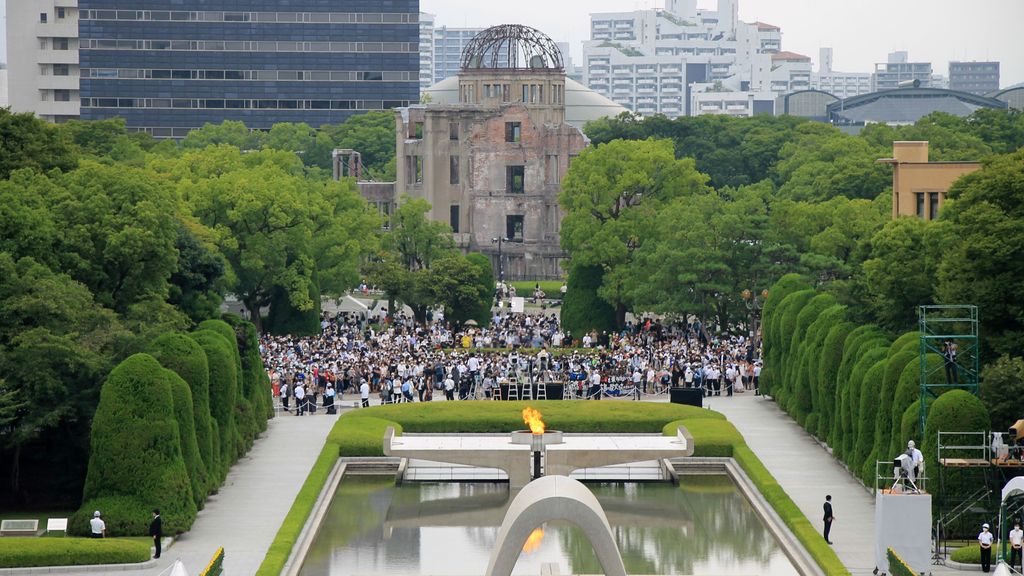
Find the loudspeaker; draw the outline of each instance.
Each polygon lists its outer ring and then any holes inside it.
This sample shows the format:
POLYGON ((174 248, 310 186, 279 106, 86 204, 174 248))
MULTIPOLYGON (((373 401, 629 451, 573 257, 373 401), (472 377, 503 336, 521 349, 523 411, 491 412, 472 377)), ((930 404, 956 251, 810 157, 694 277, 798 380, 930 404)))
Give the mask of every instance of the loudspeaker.
POLYGON ((692 388, 673 387, 669 390, 671 403, 688 405, 698 407, 702 407, 703 397, 703 393, 702 389, 692 388))

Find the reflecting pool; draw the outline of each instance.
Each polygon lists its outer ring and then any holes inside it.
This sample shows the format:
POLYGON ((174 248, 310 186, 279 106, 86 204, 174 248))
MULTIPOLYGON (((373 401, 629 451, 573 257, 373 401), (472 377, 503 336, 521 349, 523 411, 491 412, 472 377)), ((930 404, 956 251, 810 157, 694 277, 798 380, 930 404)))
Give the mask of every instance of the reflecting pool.
MULTIPOLYGON (((340 486, 301 572, 303 576, 342 575, 481 576, 485 571, 504 513, 511 500, 505 483, 407 483, 397 488, 390 477, 346 477, 340 486)), ((788 576, 798 574, 772 535, 728 476, 680 476, 680 487, 664 483, 612 483, 588 484, 604 508, 629 574, 663 574, 788 576)), ((514 574, 539 575, 543 564, 557 563, 560 574, 599 574, 601 569, 588 540, 574 525, 554 521, 543 526, 544 533, 534 551, 522 553, 514 574)))

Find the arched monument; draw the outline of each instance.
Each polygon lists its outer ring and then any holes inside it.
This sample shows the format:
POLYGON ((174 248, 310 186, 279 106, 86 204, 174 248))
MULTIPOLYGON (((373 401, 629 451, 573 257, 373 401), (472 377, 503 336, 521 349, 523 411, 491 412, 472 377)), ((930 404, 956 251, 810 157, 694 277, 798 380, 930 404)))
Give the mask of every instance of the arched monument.
POLYGON ((606 576, 626 576, 624 564, 603 509, 595 496, 580 482, 565 476, 546 476, 531 482, 519 492, 509 507, 500 529, 485 576, 510 576, 517 562, 524 545, 534 529, 549 521, 564 520, 574 524, 582 530, 590 542, 606 576))

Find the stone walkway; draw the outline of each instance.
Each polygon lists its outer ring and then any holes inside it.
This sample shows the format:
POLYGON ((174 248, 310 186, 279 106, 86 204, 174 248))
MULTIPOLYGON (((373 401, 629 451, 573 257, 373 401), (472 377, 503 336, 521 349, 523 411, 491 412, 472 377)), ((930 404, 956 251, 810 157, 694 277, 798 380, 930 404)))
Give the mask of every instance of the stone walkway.
MULTIPOLYGON (((854 576, 870 575, 875 567, 874 556, 874 497, 810 435, 772 401, 747 393, 728 398, 711 398, 708 407, 725 415, 743 435, 749 446, 815 527, 822 529, 823 505, 826 494, 832 495, 835 519, 830 534, 837 555, 854 576)), ((942 566, 931 566, 931 573, 937 575, 962 573, 942 566)))
MULTIPOLYGON (((219 493, 209 499, 189 532, 181 536, 170 549, 166 550, 155 567, 144 570, 115 572, 119 576, 155 576, 165 571, 180 557, 189 574, 196 575, 204 569, 219 546, 225 547, 225 574, 250 575, 256 572, 287 513, 322 449, 327 435, 336 420, 336 416, 326 416, 319 410, 316 415, 299 417, 289 414, 280 415, 269 421, 268 430, 256 442, 252 450, 233 467, 219 493)), ((81 572, 82 576, 95 576, 95 573, 81 572)))

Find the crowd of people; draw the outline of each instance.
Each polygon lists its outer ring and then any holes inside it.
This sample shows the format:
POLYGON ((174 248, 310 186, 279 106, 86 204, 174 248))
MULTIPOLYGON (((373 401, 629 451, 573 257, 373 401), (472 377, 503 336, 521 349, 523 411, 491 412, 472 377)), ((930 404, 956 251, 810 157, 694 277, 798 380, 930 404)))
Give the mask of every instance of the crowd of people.
POLYGON ((667 324, 655 319, 642 319, 615 333, 590 333, 577 336, 564 332, 555 314, 495 312, 488 328, 468 327, 456 332, 440 318, 421 325, 402 315, 381 324, 359 313, 323 314, 320 333, 314 337, 263 336, 260 348, 281 408, 299 415, 336 412, 336 400, 340 394, 358 394, 362 406, 368 406, 373 398, 381 403, 430 401, 442 395, 448 400, 491 398, 512 386, 518 389, 535 384, 562 384, 565 398, 631 397, 638 400, 645 395, 665 394, 670 387, 700 388, 706 396, 728 396, 751 389, 757 395, 761 365, 757 348, 745 336, 713 337, 698 322, 667 324))

